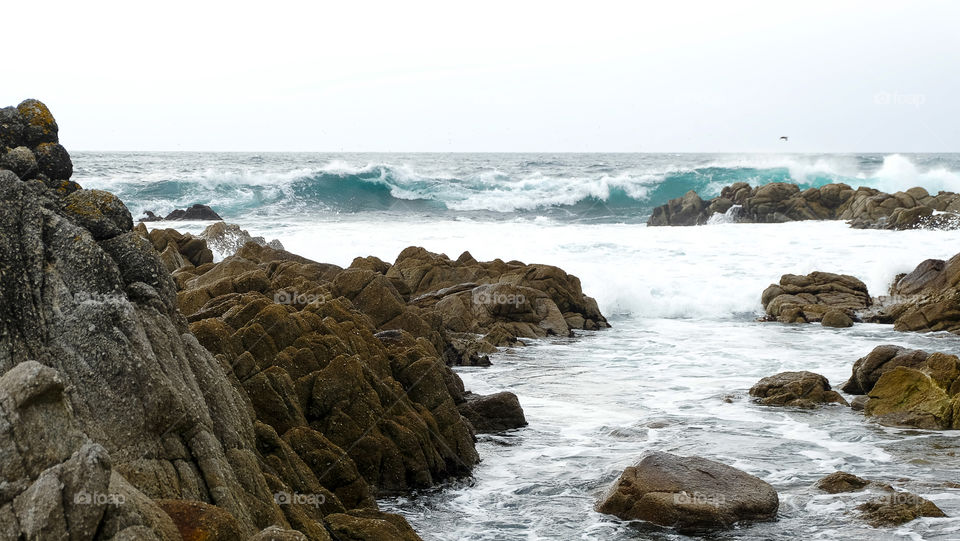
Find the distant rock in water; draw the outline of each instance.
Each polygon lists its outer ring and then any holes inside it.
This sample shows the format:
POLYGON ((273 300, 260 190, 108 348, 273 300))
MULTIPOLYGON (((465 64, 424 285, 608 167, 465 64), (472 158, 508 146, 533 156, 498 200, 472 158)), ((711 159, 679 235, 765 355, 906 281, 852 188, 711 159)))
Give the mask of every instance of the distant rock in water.
POLYGON ((219 221, 223 219, 210 206, 200 204, 196 204, 186 209, 177 209, 162 218, 151 211, 145 211, 145 215, 137 221, 147 222, 167 220, 168 221, 185 221, 192 220, 197 221, 214 220, 219 221))
POLYGON ((846 220, 855 228, 886 229, 957 229, 960 225, 960 195, 943 191, 932 197, 925 189, 918 187, 893 194, 888 194, 872 188, 861 187, 855 190, 846 184, 838 183, 801 191, 797 184, 776 182, 756 187, 740 182, 723 188, 718 197, 704 202, 693 190, 656 208, 647 222, 647 226, 689 226, 713 223, 714 215, 723 215, 733 208, 737 211, 720 221, 746 223, 777 223, 808 220, 846 220))
POLYGON ((625 520, 642 520, 677 529, 680 533, 702 533, 733 528, 740 521, 774 520, 779 506, 779 499, 775 488, 759 478, 727 465, 700 457, 684 457, 662 452, 651 452, 635 465, 627 468, 596 507, 598 512, 614 515, 625 520))
POLYGON ((222 218, 212 209, 209 206, 200 204, 196 204, 184 210, 178 209, 171 212, 163 219, 167 220, 222 220, 222 218))

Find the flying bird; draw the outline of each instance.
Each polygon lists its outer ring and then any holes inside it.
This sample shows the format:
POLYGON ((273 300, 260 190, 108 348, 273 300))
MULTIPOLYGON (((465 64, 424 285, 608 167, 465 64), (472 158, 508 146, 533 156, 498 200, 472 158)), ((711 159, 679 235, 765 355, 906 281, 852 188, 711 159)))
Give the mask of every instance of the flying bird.
POLYGON ((781 136, 779 139, 779 140, 784 141, 788 141, 788 137, 786 136, 781 136))

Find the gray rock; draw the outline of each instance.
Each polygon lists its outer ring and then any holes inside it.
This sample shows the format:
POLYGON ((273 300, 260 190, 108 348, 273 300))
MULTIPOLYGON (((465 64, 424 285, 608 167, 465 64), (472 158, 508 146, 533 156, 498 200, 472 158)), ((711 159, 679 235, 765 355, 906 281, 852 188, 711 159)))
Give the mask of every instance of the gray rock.
POLYGON ((732 528, 737 522, 751 520, 771 520, 775 518, 779 505, 778 495, 772 486, 760 479, 735 468, 710 460, 698 457, 684 457, 662 452, 651 452, 635 465, 627 468, 597 506, 599 512, 614 515, 625 520, 642 520, 663 526, 673 527, 682 533, 698 533, 732 528))
POLYGON ((28 99, 20 103, 17 108, 24 122, 22 135, 25 146, 34 147, 42 143, 58 143, 58 126, 53 116, 45 104, 36 99, 28 99))
POLYGON ((0 151, 5 147, 15 148, 23 145, 23 131, 26 124, 19 111, 14 107, 5 107, 0 109, 0 151))
POLYGON ((35 177, 39 171, 37 159, 32 151, 28 147, 21 146, 11 149, 0 157, 0 168, 7 169, 13 172, 20 178, 24 180, 30 179, 35 177))
POLYGON ((78 190, 68 195, 64 200, 63 209, 65 215, 78 225, 88 230, 95 240, 100 240, 112 238, 133 229, 133 222, 130 212, 120 200, 111 193, 99 190, 78 190))
POLYGON ((68 180, 72 176, 73 170, 73 165, 69 155, 65 148, 57 143, 44 143, 37 146, 34 151, 39 172, 44 175, 53 180, 68 180))

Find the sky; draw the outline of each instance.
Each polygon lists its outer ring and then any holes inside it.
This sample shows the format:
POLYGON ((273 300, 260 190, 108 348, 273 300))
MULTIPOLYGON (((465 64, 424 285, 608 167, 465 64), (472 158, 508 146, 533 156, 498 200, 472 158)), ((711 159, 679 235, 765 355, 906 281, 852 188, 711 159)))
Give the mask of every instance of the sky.
POLYGON ((30 96, 48 103, 61 128, 61 142, 70 150, 553 152, 947 152, 960 150, 960 1, 797 1, 541 2, 537 1, 435 2, 50 2, 5 5, 3 39, 8 51, 0 76, 0 104, 15 104, 30 96))

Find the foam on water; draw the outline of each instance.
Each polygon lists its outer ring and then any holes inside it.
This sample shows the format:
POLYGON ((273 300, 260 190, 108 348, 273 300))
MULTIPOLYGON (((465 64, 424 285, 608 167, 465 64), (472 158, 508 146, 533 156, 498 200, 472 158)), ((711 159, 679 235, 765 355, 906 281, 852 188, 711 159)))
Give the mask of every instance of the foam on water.
POLYGON ((939 190, 960 191, 960 157, 953 155, 838 155, 580 154, 558 155, 487 154, 442 155, 422 154, 157 154, 77 153, 77 180, 86 186, 111 190, 124 199, 138 216, 147 210, 163 213, 194 203, 209 204, 230 220, 260 216, 285 217, 295 214, 314 216, 375 211, 416 212, 449 217, 464 214, 491 213, 523 216, 533 213, 549 213, 552 217, 568 221, 643 222, 654 207, 693 189, 706 198, 716 196, 723 186, 739 181, 757 185, 772 182, 793 182, 805 188, 837 181, 895 191, 921 185, 935 192, 939 190))

